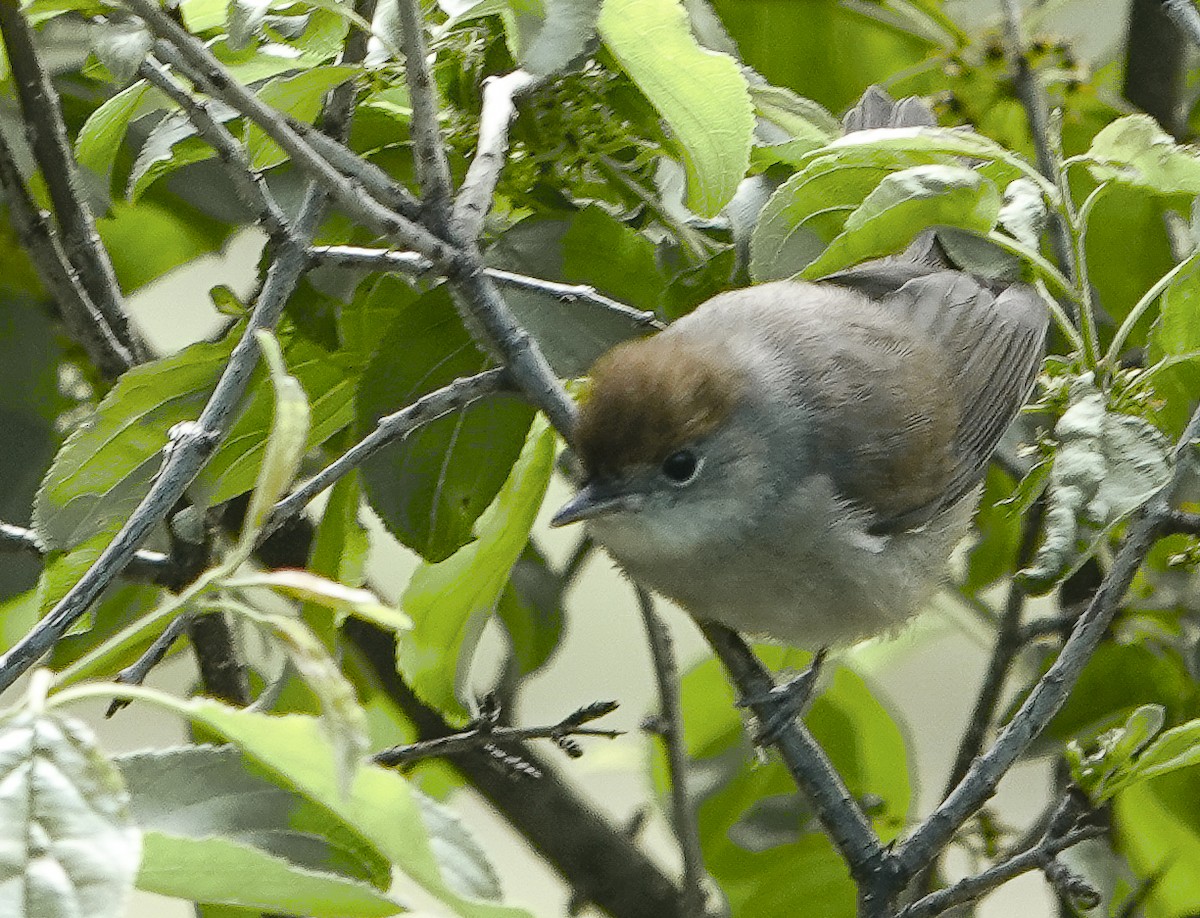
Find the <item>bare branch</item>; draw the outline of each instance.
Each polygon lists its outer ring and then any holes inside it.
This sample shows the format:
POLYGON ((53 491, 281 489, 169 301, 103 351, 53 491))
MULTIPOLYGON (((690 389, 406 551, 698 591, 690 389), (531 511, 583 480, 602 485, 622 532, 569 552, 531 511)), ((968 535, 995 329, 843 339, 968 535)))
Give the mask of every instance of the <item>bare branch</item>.
POLYGON ((346 451, 337 459, 276 504, 262 533, 264 539, 289 519, 299 514, 313 498, 388 444, 403 438, 418 427, 465 407, 486 396, 511 389, 511 383, 506 370, 498 368, 460 379, 422 397, 412 404, 392 414, 380 418, 374 431, 346 451))
MULTIPOLYGON (((985 737, 996 715, 1007 675, 1018 652, 1025 643, 1025 633, 1020 623, 1027 593, 1015 577, 1010 584, 1004 610, 1001 616, 994 649, 971 715, 959 747, 944 794, 948 795, 965 776, 973 760, 982 749, 985 737)), ((1021 541, 1017 553, 1017 569, 1027 566, 1035 550, 1045 514, 1046 501, 1039 498, 1028 511, 1022 523, 1021 541)))
MULTIPOLYGON (((556 297, 565 302, 584 302, 613 312, 648 330, 659 330, 665 326, 652 313, 640 310, 600 294, 592 286, 567 284, 542 279, 494 268, 485 268, 483 273, 502 286, 542 293, 556 297)), ((362 267, 374 270, 396 270, 410 275, 419 276, 436 270, 431 262, 416 253, 351 246, 314 246, 310 251, 313 257, 327 263, 348 267, 362 267)))
POLYGON ((397 0, 396 6, 401 32, 401 40, 412 109, 411 133, 417 174, 424 201, 425 220, 439 236, 457 241, 463 237, 451 237, 451 177, 438 123, 438 104, 429 67, 428 52, 424 38, 424 23, 419 0, 397 0))
POLYGON ((1148 500, 1133 520, 1108 573, 1075 626, 1062 651, 1036 685, 986 754, 975 759, 965 777, 936 810, 917 828, 896 855, 902 877, 911 877, 928 865, 966 820, 994 794, 998 783, 1060 709, 1104 635, 1140 565, 1161 534, 1183 483, 1197 465, 1196 443, 1200 436, 1200 409, 1196 411, 1176 449, 1176 466, 1170 481, 1148 500))
MULTIPOLYGON (((1185 83, 1187 46, 1182 29, 1168 11, 1169 4, 1158 0, 1130 0, 1122 93, 1126 99, 1152 116, 1177 139, 1182 140, 1187 131, 1183 102, 1185 83)), ((1190 1, 1186 5, 1194 18, 1197 14, 1190 1)))
MULTIPOLYGON (((450 178, 437 124, 437 105, 429 72, 419 0, 398 0, 403 45, 413 109, 413 136, 428 216, 433 226, 457 248, 460 256, 444 266, 455 303, 474 339, 505 364, 520 387, 543 412, 566 441, 572 439, 576 409, 535 342, 513 316, 484 270, 476 239, 460 237, 452 223, 450 178)), ((414 246, 420 254, 429 254, 414 246)))
POLYGON ((194 96, 178 83, 158 61, 150 57, 140 65, 138 73, 180 106, 201 137, 209 143, 225 165, 235 190, 244 203, 254 211, 271 237, 285 237, 290 231, 288 220, 262 177, 254 171, 242 145, 211 112, 209 103, 194 96))
POLYGON ((670 633, 655 611, 653 598, 643 587, 635 586, 636 593, 652 655, 662 714, 658 732, 663 738, 668 762, 674 831, 680 848, 683 870, 680 908, 684 914, 700 916, 706 913, 706 878, 697 819, 687 787, 687 757, 679 674, 670 633))
POLYGON ((1090 826, 1075 830, 1059 838, 1044 837, 1037 845, 977 875, 965 878, 948 887, 925 896, 906 908, 901 914, 901 918, 932 918, 958 905, 976 900, 1006 882, 1031 870, 1049 868, 1059 854, 1083 841, 1103 835, 1104 829, 1098 826, 1090 826))
MULTIPOLYGON (((177 576, 176 567, 170 556, 161 552, 146 550, 138 550, 124 571, 125 575, 133 579, 142 580, 164 586, 174 582, 177 576)), ((0 521, 0 552, 18 552, 40 557, 46 555, 46 548, 33 530, 0 521)))
POLYGON ((371 757, 375 763, 389 767, 412 763, 434 757, 440 757, 478 750, 485 750, 499 742, 516 741, 524 742, 533 739, 551 739, 574 758, 581 754, 576 747, 565 745, 563 741, 575 736, 591 736, 612 739, 622 735, 622 731, 592 728, 583 725, 606 715, 616 709, 617 702, 597 702, 573 713, 554 725, 524 728, 498 726, 493 718, 481 717, 463 731, 382 751, 371 757))
POLYGON ((516 113, 516 99, 536 86, 538 81, 533 75, 523 70, 517 70, 500 77, 489 78, 484 85, 477 151, 455 201, 453 218, 457 233, 463 238, 478 238, 491 204, 508 147, 508 133, 510 124, 516 113))
MULTIPOLYGON (((1025 110, 1035 149, 1039 172, 1061 187, 1060 165, 1054 144, 1051 140, 1049 112, 1045 91, 1031 65, 1021 23, 1020 0, 1002 0, 1004 15, 1006 42, 1014 69, 1014 86, 1025 110)), ((1051 240, 1058 265, 1073 283, 1076 276, 1069 229, 1061 214, 1053 212, 1051 216, 1052 228, 1051 240)))
MULTIPOLYGON (((885 914, 894 884, 893 858, 883 847, 863 812, 818 744, 801 722, 795 721, 775 731, 772 741, 797 784, 813 803, 817 817, 848 866, 860 892, 860 914, 865 917, 885 914)), ((742 699, 762 723, 774 723, 778 696, 773 694, 774 682, 770 674, 742 639, 729 628, 710 622, 698 622, 699 627, 728 671, 742 699)))
POLYGON ((35 50, 32 32, 16 0, 0 0, 0 28, 16 87, 26 133, 51 199, 65 254, 78 273, 80 281, 114 338, 127 353, 129 364, 145 359, 147 352, 129 323, 124 300, 107 253, 96 230, 94 218, 85 200, 67 133, 58 96, 35 50))
POLYGON ((82 346, 89 358, 106 378, 114 379, 132 365, 132 355, 115 337, 68 261, 55 234, 34 202, 20 174, 12 151, 0 133, 0 187, 4 192, 12 223, 23 246, 29 255, 72 340, 82 346))

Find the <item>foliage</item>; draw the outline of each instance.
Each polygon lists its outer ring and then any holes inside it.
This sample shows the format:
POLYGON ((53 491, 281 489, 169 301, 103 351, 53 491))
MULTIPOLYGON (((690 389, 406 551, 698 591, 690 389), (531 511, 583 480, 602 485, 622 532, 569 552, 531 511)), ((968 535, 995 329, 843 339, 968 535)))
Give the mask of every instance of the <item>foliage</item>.
MULTIPOLYGON (((487 266, 567 286, 504 287, 512 311, 562 377, 581 377, 596 356, 726 289, 784 277, 818 279, 870 258, 897 254, 932 226, 950 254, 989 278, 1017 274, 1057 300, 1055 335, 1026 434, 1033 451, 1009 450, 990 472, 955 596, 994 625, 993 585, 1049 594, 1069 629, 1088 573, 1104 570, 1136 513, 1172 473, 1173 451, 1200 393, 1200 157, 1141 114, 1118 115, 1112 68, 1085 69, 1065 42, 1036 44, 1029 59, 1062 113, 1049 138, 1057 169, 1043 176, 1002 44, 958 25, 937 0, 885 3, 647 0, 442 0, 425 10, 441 127, 454 183, 462 183, 481 137, 484 83, 522 67, 536 84, 519 98, 507 155, 480 239, 487 266), (842 133, 837 118, 872 82, 933 98, 941 126, 842 133), (1044 528, 1029 558, 1019 550, 1024 519, 1044 503, 1044 528)), ((505 898, 489 853, 443 802, 465 778, 438 764, 403 773, 363 762, 368 748, 418 739, 422 728, 348 637, 364 621, 397 646, 387 654, 414 697, 456 725, 470 717, 484 629, 506 632, 498 686, 510 700, 554 657, 564 631, 563 599, 574 573, 546 560, 534 525, 556 463, 554 431, 527 403, 496 391, 424 424, 336 481, 310 542, 278 565, 258 553, 277 501, 408 404, 496 363, 438 271, 341 265, 314 252, 274 334, 256 338, 264 355, 232 423, 187 494, 209 516, 208 557, 188 582, 113 587, 53 652, 54 691, 43 672, 0 720, 5 881, 7 915, 118 914, 131 885, 214 908, 301 915, 380 916, 427 905, 466 917, 528 914, 505 898), (260 701, 254 710, 110 683, 182 614, 233 620, 260 701), (213 741, 109 760, 67 708, 99 696, 167 710, 213 741), (415 568, 394 604, 364 582, 372 540, 404 546, 415 568), (366 509, 383 530, 368 536, 366 509)), ((25 250, 10 194, 0 226, 0 461, 2 521, 31 522, 43 564, 0 569, 0 643, 14 646, 91 567, 161 474, 165 446, 199 415, 244 337, 252 307, 217 283, 211 299, 227 320, 220 333, 107 378, 55 323, 52 297, 25 250)), ((1112 811, 1111 863, 1101 885, 1139 887, 1148 918, 1200 912, 1200 707, 1196 572, 1200 551, 1193 533, 1158 543, 1107 636, 1036 749, 1065 759, 1078 786, 1112 811)), ((23 8, 56 72, 73 150, 124 293, 215 250, 259 218, 196 121, 138 70, 154 42, 138 19, 96 0, 31 0, 23 8)), ((349 157, 418 192, 413 113, 393 4, 382 3, 372 24, 334 0, 181 0, 178 21, 214 53, 230 78, 298 127, 318 124, 331 90, 348 81, 357 93, 349 157), (340 60, 348 39, 369 26, 374 36, 362 63, 340 60)), ((708 658, 683 676, 688 773, 706 865, 737 918, 855 914, 856 884, 780 761, 756 762, 723 672, 708 658)), ((905 732, 853 657, 824 686, 806 721, 884 842, 902 838, 915 821, 905 732)), ((281 145, 236 106, 210 99, 207 108, 289 214, 308 178, 281 145)), ((378 239, 343 205, 316 229, 317 245, 365 247, 378 239)), ((1012 670, 1022 699, 1062 646, 1043 633, 1012 670)), ((180 513, 153 532, 148 548, 178 549, 180 513)), ((803 655, 767 646, 759 654, 777 671, 802 664, 803 655)), ((647 754, 648 773, 664 800, 671 783, 664 758, 647 754)), ((50 211, 47 176, 27 170, 28 193, 50 211)), ((0 56, 0 99, 14 95, 16 80, 0 56)), ((261 261, 262 276, 277 269, 274 238, 261 261)))

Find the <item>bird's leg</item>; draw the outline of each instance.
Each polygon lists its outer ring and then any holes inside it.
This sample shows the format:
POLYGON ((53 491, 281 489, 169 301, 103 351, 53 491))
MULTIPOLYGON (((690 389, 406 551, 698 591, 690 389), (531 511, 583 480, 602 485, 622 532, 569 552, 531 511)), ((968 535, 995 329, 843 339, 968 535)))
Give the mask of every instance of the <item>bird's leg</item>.
POLYGON ((820 648, 806 669, 786 682, 771 689, 767 695, 743 698, 738 703, 742 708, 768 704, 772 709, 767 717, 759 716, 760 726, 754 738, 755 746, 764 747, 774 742, 782 731, 796 718, 805 712, 813 698, 813 690, 828 652, 828 648, 820 648))

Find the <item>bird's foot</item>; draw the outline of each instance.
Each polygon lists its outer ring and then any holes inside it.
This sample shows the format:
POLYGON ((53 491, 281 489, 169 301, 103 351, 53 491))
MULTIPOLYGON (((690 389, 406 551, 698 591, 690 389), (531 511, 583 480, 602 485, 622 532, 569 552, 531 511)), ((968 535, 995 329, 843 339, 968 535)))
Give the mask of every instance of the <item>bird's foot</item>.
POLYGON ((755 746, 761 747, 770 746, 793 721, 804 713, 813 699, 813 691, 829 649, 823 648, 817 651, 808 667, 790 680, 773 688, 765 695, 743 698, 738 702, 739 706, 756 708, 767 705, 768 711, 756 711, 760 725, 754 737, 755 746))

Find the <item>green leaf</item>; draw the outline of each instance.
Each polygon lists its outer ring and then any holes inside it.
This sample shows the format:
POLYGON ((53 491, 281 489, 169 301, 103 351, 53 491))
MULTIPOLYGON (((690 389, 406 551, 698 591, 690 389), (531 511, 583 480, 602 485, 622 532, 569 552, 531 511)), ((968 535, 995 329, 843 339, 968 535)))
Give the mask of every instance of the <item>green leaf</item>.
POLYGON ((24 708, 0 721, 0 849, 0 913, 13 916, 85 915, 89 918, 122 918, 141 854, 141 833, 129 817, 127 795, 119 773, 102 754, 89 730, 80 722, 54 713, 24 708))
POLYGON ((134 204, 120 200, 113 201, 107 216, 97 220, 97 228, 105 247, 111 254, 114 270, 123 291, 131 293, 193 258, 219 250, 231 234, 232 227, 188 206, 178 198, 167 198, 161 202, 148 195, 134 204))
POLYGON ((108 99, 91 114, 80 130, 76 140, 75 153, 78 164, 106 178, 111 174, 114 162, 131 121, 140 114, 166 104, 166 100, 159 90, 152 88, 147 82, 139 81, 108 99))
POLYGON ((870 156, 853 158, 823 157, 812 161, 776 190, 763 208, 751 237, 750 275, 758 282, 792 277, 813 262, 845 226, 847 218, 890 173, 915 164, 909 156, 872 152, 870 156))
MULTIPOLYGON (((365 462, 361 472, 369 503, 395 537, 430 561, 444 559, 472 539, 472 525, 500 489, 523 443, 533 413, 531 408, 512 399, 493 398, 424 426, 365 462)), ((401 409, 429 391, 486 368, 486 361, 467 335, 444 286, 408 303, 407 285, 393 278, 382 278, 349 308, 376 312, 375 304, 397 297, 402 305, 389 331, 377 328, 375 334, 381 338, 376 354, 364 372, 356 406, 358 431, 361 436, 374 428, 379 417, 401 409)))
MULTIPOLYGON (((313 68, 294 76, 282 77, 271 81, 256 92, 260 101, 304 123, 312 123, 319 113, 326 94, 331 90, 360 72, 360 68, 346 65, 332 65, 313 68)), ((246 144, 252 167, 256 170, 265 170, 286 161, 288 155, 254 123, 247 127, 246 144)))
POLYGON ((353 616, 373 623, 386 630, 398 632, 411 628, 413 622, 401 612, 386 605, 371 591, 342 584, 306 570, 296 569, 281 569, 246 574, 227 581, 225 585, 234 588, 268 588, 291 598, 321 605, 337 613, 335 620, 338 625, 348 616, 353 616))
MULTIPOLYGON (((146 689, 118 687, 119 695, 155 704, 219 734, 300 795, 320 805, 331 819, 336 819, 393 864, 401 874, 397 889, 401 894, 414 883, 464 918, 529 918, 527 911, 472 897, 470 893, 453 885, 460 872, 447 877, 440 866, 441 862, 480 856, 477 846, 473 851, 462 850, 451 833, 442 833, 425 817, 426 804, 400 773, 371 765, 362 765, 354 772, 351 793, 342 795, 332 763, 333 755, 328 739, 316 718, 300 715, 271 716, 237 709, 206 699, 184 700, 146 689)), ((82 687, 73 691, 76 696, 97 690, 82 687)))
POLYGON ((756 134, 758 142, 752 152, 753 163, 760 168, 776 163, 794 164, 804 155, 829 143, 841 134, 841 125, 823 107, 784 88, 766 85, 750 85, 749 91, 759 122, 756 134))
POLYGON ((507 0, 507 10, 504 18, 510 49, 522 68, 536 76, 547 76, 566 67, 572 60, 582 55, 595 35, 601 4, 595 0, 507 0))
POLYGON ((902 251, 921 231, 933 226, 949 226, 985 235, 995 225, 1000 209, 1000 196, 994 184, 974 170, 959 166, 943 165, 920 165, 888 175, 847 218, 843 229, 822 254, 803 271, 804 277, 817 278, 868 259, 902 251))
POLYGON ((1096 135, 1085 158, 1095 164, 1090 169, 1098 181, 1112 180, 1148 189, 1158 194, 1195 196, 1200 193, 1200 157, 1190 149, 1177 145, 1148 114, 1134 114, 1113 121, 1096 135))
POLYGON ((200 903, 228 905, 272 913, 303 915, 313 918, 381 918, 401 912, 400 903, 364 883, 336 875, 313 871, 272 855, 259 848, 224 837, 189 838, 150 831, 145 835, 145 853, 136 884, 141 890, 200 903))
POLYGON ((1181 434, 1191 413, 1196 392, 1200 390, 1200 258, 1194 258, 1190 266, 1185 265, 1163 293, 1160 303, 1159 314, 1149 333, 1149 366, 1144 376, 1153 381, 1152 391, 1156 394, 1156 420, 1170 434, 1176 436, 1181 434))
POLYGON ((531 429, 526 444, 499 494, 475 525, 476 539, 443 561, 423 564, 413 575, 401 599, 401 608, 413 618, 414 629, 399 640, 397 658, 401 673, 417 695, 439 709, 461 717, 467 715, 456 694, 471 661, 475 644, 488 617, 494 612, 510 576, 510 572, 525 547, 552 472, 556 435, 540 415, 531 429))
POLYGON ((97 58, 109 72, 118 85, 124 85, 131 80, 152 50, 155 39, 138 19, 108 21, 104 27, 93 31, 93 49, 97 58))
POLYGON ((531 541, 510 572, 510 582, 500 597, 497 613, 508 635, 513 658, 522 677, 542 668, 558 648, 563 629, 562 580, 531 541))
POLYGON ((599 22, 600 33, 608 49, 666 121, 680 147, 688 181, 687 207, 701 216, 714 217, 731 198, 748 167, 754 120, 747 84, 733 58, 701 48, 691 34, 683 8, 677 0, 604 0, 599 22))
POLYGON ((960 156, 990 164, 987 168, 989 179, 1005 184, 1021 176, 1031 180, 1052 203, 1059 200, 1058 190, 1030 163, 989 138, 970 130, 934 127, 908 127, 904 128, 880 128, 853 132, 808 155, 812 159, 827 155, 860 155, 869 150, 924 156, 960 156))
POLYGON ((264 630, 283 650, 292 666, 320 703, 321 723, 330 741, 333 755, 333 764, 341 793, 348 793, 355 769, 368 749, 368 741, 365 714, 357 702, 355 691, 321 641, 300 620, 283 615, 264 613, 242 603, 226 602, 214 604, 214 610, 226 608, 247 618, 264 630))
POLYGON ((310 424, 310 410, 305 392, 296 378, 288 373, 278 342, 268 330, 256 330, 254 334, 264 361, 268 367, 274 395, 274 411, 254 489, 252 493, 238 547, 244 558, 248 558, 274 504, 284 495, 296 476, 304 451, 310 424))
POLYGON ((1152 780, 1130 785, 1117 794, 1113 802, 1114 828, 1112 835, 1117 849, 1138 877, 1148 883, 1148 894, 1143 914, 1157 918, 1184 918, 1200 910, 1200 793, 1200 770, 1194 767, 1173 772, 1152 780))
POLYGON ((1145 747, 1130 770, 1122 776, 1124 784, 1151 779, 1185 768, 1200 764, 1200 720, 1191 720, 1161 734, 1145 747))
POLYGON ((237 339, 232 334, 221 342, 196 344, 172 356, 136 367, 123 375, 98 406, 95 417, 70 435, 53 462, 34 503, 34 526, 48 547, 56 549, 72 547, 126 519, 147 491, 152 477, 161 465, 161 454, 171 425, 198 417, 237 339))

